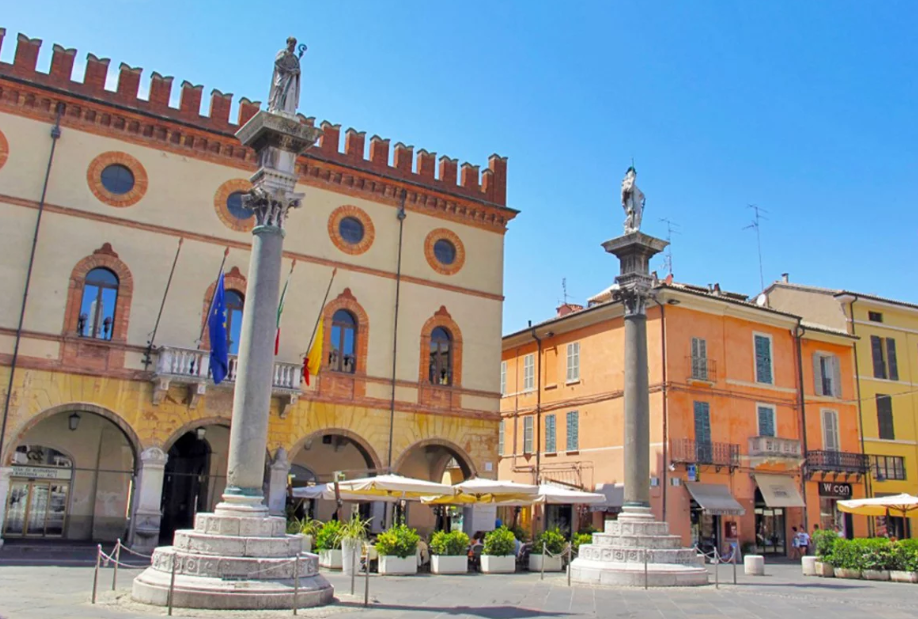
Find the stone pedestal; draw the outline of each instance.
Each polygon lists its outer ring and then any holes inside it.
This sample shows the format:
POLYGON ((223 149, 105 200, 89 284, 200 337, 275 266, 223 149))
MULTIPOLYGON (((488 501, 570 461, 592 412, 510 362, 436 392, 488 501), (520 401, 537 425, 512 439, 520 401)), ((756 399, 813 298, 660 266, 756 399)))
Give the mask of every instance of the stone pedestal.
POLYGON ((139 552, 148 553, 156 547, 159 542, 160 528, 162 516, 161 510, 162 492, 164 476, 164 469, 168 459, 167 454, 154 446, 143 451, 140 455, 140 465, 136 483, 135 496, 135 507, 132 515, 128 541, 130 547, 139 552))
POLYGON ((278 448, 273 461, 270 466, 268 492, 268 506, 270 515, 275 516, 285 516, 285 512, 287 493, 287 480, 291 465, 287 458, 286 450, 282 448, 278 448))

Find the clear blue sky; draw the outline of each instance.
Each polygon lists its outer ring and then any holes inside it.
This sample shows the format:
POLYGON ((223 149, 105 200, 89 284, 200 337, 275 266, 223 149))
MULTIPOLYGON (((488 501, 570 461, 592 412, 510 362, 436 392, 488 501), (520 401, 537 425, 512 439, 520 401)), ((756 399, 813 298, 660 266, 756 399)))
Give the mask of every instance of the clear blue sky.
POLYGON ((680 224, 672 246, 675 279, 754 294, 760 290, 757 256, 748 203, 768 209, 762 230, 765 283, 788 271, 793 281, 858 290, 916 302, 918 171, 918 48, 915 44, 918 2, 744 2, 594 2, 369 0, 279 3, 292 13, 273 22, 278 13, 251 2, 73 1, 6 3, 1 20, 8 33, 1 58, 10 61, 17 31, 45 40, 38 66, 48 67, 53 42, 78 49, 78 63, 90 52, 112 59, 113 74, 121 61, 144 67, 144 89, 152 70, 186 80, 221 90, 264 100, 272 56, 291 33, 308 43, 301 110, 316 117, 482 165, 493 151, 509 157, 509 205, 522 211, 506 235, 504 331, 552 316, 565 277, 572 300, 581 302, 612 282, 617 266, 599 243, 620 233, 623 216, 617 200, 621 178, 633 156, 647 201, 644 230, 665 237, 664 216, 680 224))

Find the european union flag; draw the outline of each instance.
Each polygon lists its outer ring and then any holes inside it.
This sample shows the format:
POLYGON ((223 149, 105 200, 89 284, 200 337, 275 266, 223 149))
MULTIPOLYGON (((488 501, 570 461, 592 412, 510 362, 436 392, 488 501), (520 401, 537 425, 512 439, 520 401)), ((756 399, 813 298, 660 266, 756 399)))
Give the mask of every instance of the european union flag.
POLYGON ((226 328, 227 320, 227 313, 225 299, 224 275, 221 271, 217 284, 208 320, 208 324, 211 347, 210 360, 210 367, 214 382, 218 384, 224 380, 228 372, 228 345, 226 328))

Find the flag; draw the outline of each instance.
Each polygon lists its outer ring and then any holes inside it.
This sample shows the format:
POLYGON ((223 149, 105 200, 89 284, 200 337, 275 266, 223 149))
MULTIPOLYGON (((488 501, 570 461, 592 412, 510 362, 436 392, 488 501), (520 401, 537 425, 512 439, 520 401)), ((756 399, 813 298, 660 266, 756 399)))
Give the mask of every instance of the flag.
POLYGON ((215 385, 224 380, 228 372, 228 344, 226 328, 227 314, 225 299, 224 275, 221 270, 217 283, 208 320, 208 324, 211 348, 210 357, 210 366, 215 385))
POLYGON ((303 376, 307 386, 310 386, 310 376, 314 376, 318 374, 321 366, 324 332, 324 321, 320 320, 317 327, 314 340, 308 354, 304 360, 303 369, 303 376))

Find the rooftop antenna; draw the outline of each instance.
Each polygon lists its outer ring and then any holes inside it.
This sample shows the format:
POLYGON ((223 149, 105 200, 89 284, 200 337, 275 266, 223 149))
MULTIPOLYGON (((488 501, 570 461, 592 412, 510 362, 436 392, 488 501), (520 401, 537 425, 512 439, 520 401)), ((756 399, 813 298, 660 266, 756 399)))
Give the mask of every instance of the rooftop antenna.
POLYGON ((663 257, 663 268, 669 275, 673 275, 672 243, 672 234, 679 234, 678 230, 679 224, 667 218, 661 218, 659 221, 666 224, 667 231, 666 240, 668 244, 666 251, 663 257))
POLYGON ((761 290, 765 290, 764 281, 762 255, 760 232, 760 221, 769 219, 763 215, 763 213, 767 214, 768 210, 753 204, 751 204, 746 207, 753 209, 755 214, 753 222, 749 225, 742 228, 745 230, 751 228, 755 230, 757 242, 761 290))
POLYGON ((568 295, 566 283, 566 277, 562 279, 562 283, 563 301, 564 305, 568 305, 568 295))

